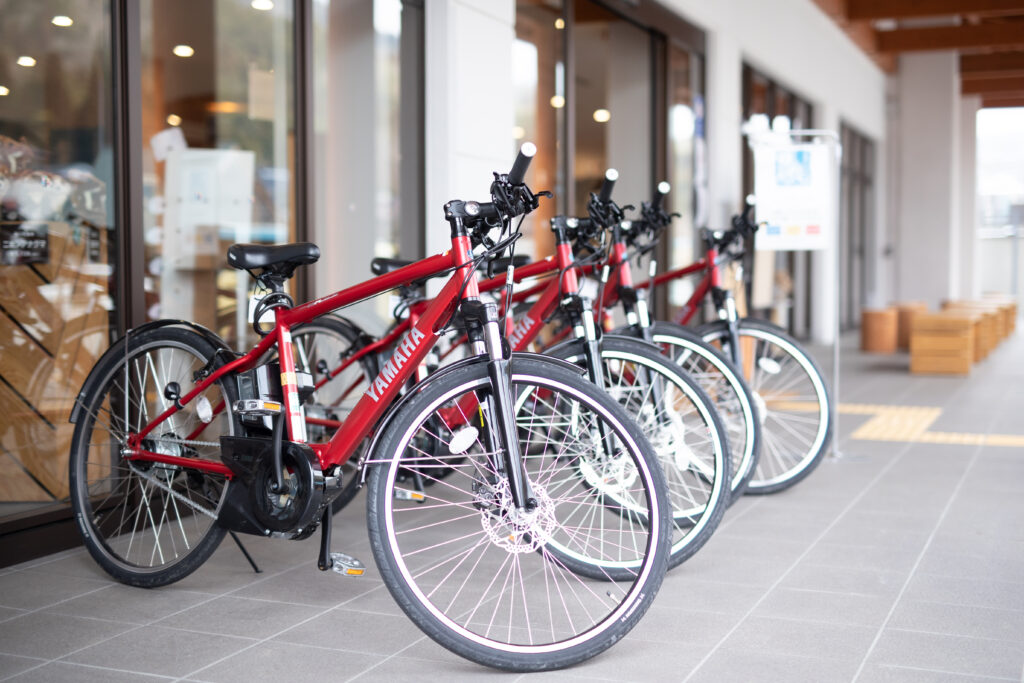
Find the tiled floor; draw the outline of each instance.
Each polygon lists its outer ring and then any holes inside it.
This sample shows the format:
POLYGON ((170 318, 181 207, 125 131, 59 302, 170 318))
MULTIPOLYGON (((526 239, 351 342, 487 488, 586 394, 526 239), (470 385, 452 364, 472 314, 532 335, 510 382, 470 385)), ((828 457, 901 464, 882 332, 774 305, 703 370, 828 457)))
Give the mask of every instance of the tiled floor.
MULTIPOLYGON (((359 556, 371 566, 366 578, 349 579, 315 570, 316 538, 302 542, 246 540, 264 572, 254 575, 235 546, 227 540, 209 563, 178 585, 150 591, 125 587, 110 581, 81 549, 0 571, 0 679, 23 681, 187 680, 192 681, 387 681, 413 677, 434 680, 801 681, 1020 681, 1024 672, 1024 451, 1013 447, 857 440, 849 437, 871 415, 843 414, 839 458, 829 458, 806 482, 779 496, 741 499, 729 512, 718 533, 700 554, 668 576, 652 610, 626 639, 597 658, 567 671, 519 677, 494 673, 453 656, 423 636, 399 611, 374 571, 359 505, 343 512, 335 529, 336 548, 359 556)), ((903 358, 866 357, 844 348, 841 389, 843 403, 941 407, 931 431, 1024 434, 1024 333, 1005 343, 967 379, 910 377, 903 358)))

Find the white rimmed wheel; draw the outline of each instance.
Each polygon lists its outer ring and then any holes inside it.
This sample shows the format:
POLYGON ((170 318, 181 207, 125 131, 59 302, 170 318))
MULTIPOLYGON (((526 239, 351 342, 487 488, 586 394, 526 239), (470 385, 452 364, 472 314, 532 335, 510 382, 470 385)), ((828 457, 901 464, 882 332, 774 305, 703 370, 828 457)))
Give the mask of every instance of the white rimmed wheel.
POLYGON ((618 404, 579 375, 551 361, 513 355, 511 378, 525 468, 536 505, 529 510, 515 507, 500 454, 488 449, 491 420, 485 404, 490 385, 484 362, 430 378, 416 387, 416 394, 386 426, 386 435, 371 456, 368 496, 369 533, 374 554, 386 585, 407 615, 434 640, 463 657, 503 670, 530 671, 560 668, 592 657, 622 638, 647 610, 666 572, 669 518, 664 481, 642 433, 618 404), (436 468, 448 460, 454 471, 420 493, 401 487, 401 473, 436 468), (425 453, 416 447, 425 429, 427 440, 441 439, 442 451, 425 453), (438 423, 445 424, 445 434, 432 433, 438 423), (605 495, 613 493, 617 505, 609 506, 605 495), (573 566, 586 566, 586 573, 575 573, 573 566))
POLYGON ((670 322, 658 321, 653 324, 653 341, 691 377, 695 379, 712 400, 728 435, 732 464, 731 502, 735 502, 745 491, 755 472, 760 450, 760 422, 753 394, 740 374, 723 354, 690 329, 670 322))
MULTIPOLYGON (((744 318, 738 324, 739 368, 755 397, 762 426, 762 451, 753 477, 748 484, 747 493, 766 494, 781 491, 804 479, 818 464, 826 452, 831 436, 831 401, 822 373, 806 350, 794 339, 771 323, 744 318)), ((729 355, 729 335, 726 323, 721 320, 698 329, 704 339, 721 347, 729 355)))
MULTIPOLYGON (((635 419, 654 448, 666 479, 672 512, 672 545, 669 565, 672 569, 693 556, 707 541, 717 528, 730 501, 730 452, 726 433, 713 403, 695 381, 655 347, 632 338, 606 334, 599 343, 606 391, 635 419)), ((581 365, 587 362, 580 343, 571 342, 548 350, 551 355, 581 365)))
MULTIPOLYGON (((70 496, 76 520, 89 553, 112 576, 123 583, 144 587, 160 586, 180 580, 200 566, 215 550, 226 532, 216 522, 230 483, 222 476, 193 468, 124 458, 127 433, 136 432, 173 404, 164 394, 170 382, 178 383, 182 397, 193 388, 193 373, 205 366, 216 350, 205 338, 190 329, 162 327, 129 335, 100 360, 86 385, 90 390, 80 397, 80 412, 72 439, 69 466, 70 496)), ((219 436, 237 432, 232 406, 237 394, 233 379, 228 378, 211 385, 188 405, 159 425, 143 443, 149 451, 220 463, 219 436)))

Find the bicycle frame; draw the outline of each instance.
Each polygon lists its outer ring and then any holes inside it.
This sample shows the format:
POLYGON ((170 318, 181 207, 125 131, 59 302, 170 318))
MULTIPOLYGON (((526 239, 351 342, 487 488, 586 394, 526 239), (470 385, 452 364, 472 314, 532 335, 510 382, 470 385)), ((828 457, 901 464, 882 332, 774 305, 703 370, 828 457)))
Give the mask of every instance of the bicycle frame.
POLYGON ((289 441, 306 443, 305 423, 299 401, 291 334, 292 328, 343 307, 410 283, 439 275, 454 268, 453 273, 441 291, 419 315, 380 372, 329 441, 324 444, 308 444, 316 454, 322 469, 345 463, 384 413, 436 343, 440 333, 462 300, 478 296, 477 277, 473 266, 470 240, 466 235, 453 236, 451 249, 319 299, 288 309, 277 309, 274 329, 247 353, 212 372, 136 434, 129 435, 125 459, 156 462, 215 473, 231 478, 232 470, 222 463, 150 451, 143 447, 144 440, 156 427, 181 410, 210 385, 228 375, 249 370, 257 366, 264 354, 276 345, 278 349, 282 389, 282 417, 285 421, 289 441))

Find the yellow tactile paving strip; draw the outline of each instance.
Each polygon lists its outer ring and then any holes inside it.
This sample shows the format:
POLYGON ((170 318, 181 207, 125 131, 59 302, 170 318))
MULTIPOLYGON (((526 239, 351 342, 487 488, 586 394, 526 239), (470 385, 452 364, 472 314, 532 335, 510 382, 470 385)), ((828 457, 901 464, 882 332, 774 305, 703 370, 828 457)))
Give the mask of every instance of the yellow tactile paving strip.
POLYGON ((929 429, 942 412, 941 408, 868 404, 839 404, 839 414, 860 415, 868 415, 873 416, 850 435, 852 439, 900 442, 912 442, 942 444, 998 446, 1024 448, 1024 435, 987 434, 929 431, 929 429))

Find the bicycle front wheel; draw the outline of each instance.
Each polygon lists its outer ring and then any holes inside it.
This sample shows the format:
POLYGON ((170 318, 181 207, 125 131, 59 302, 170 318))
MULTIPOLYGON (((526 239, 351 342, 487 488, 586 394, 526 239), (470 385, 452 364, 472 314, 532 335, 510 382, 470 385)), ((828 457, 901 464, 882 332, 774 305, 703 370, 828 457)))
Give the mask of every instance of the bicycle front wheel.
MULTIPOLYGON (((803 480, 821 462, 831 438, 831 401, 822 373, 806 350, 795 340, 768 322, 745 319, 738 322, 738 339, 740 368, 754 394, 761 420, 763 447, 755 473, 748 485, 747 493, 766 494, 781 491, 803 480)), ((730 343, 727 325, 723 320, 698 328, 704 339, 727 349, 730 343)))
POLYGON ((465 658, 506 671, 531 671, 561 668, 594 656, 622 638, 648 609, 666 571, 669 517, 664 481, 656 463, 648 460, 649 443, 621 407, 585 379, 551 361, 513 355, 511 378, 525 472, 537 505, 531 509, 516 509, 500 453, 490 448, 489 380, 484 362, 426 380, 386 427, 388 433, 371 457, 368 491, 369 534, 375 558, 388 588, 406 614, 433 640, 465 658), (402 487, 402 474, 412 472, 428 479, 432 470, 447 463, 455 471, 419 493, 402 487), (426 453, 416 444, 440 441, 442 447, 426 453))

